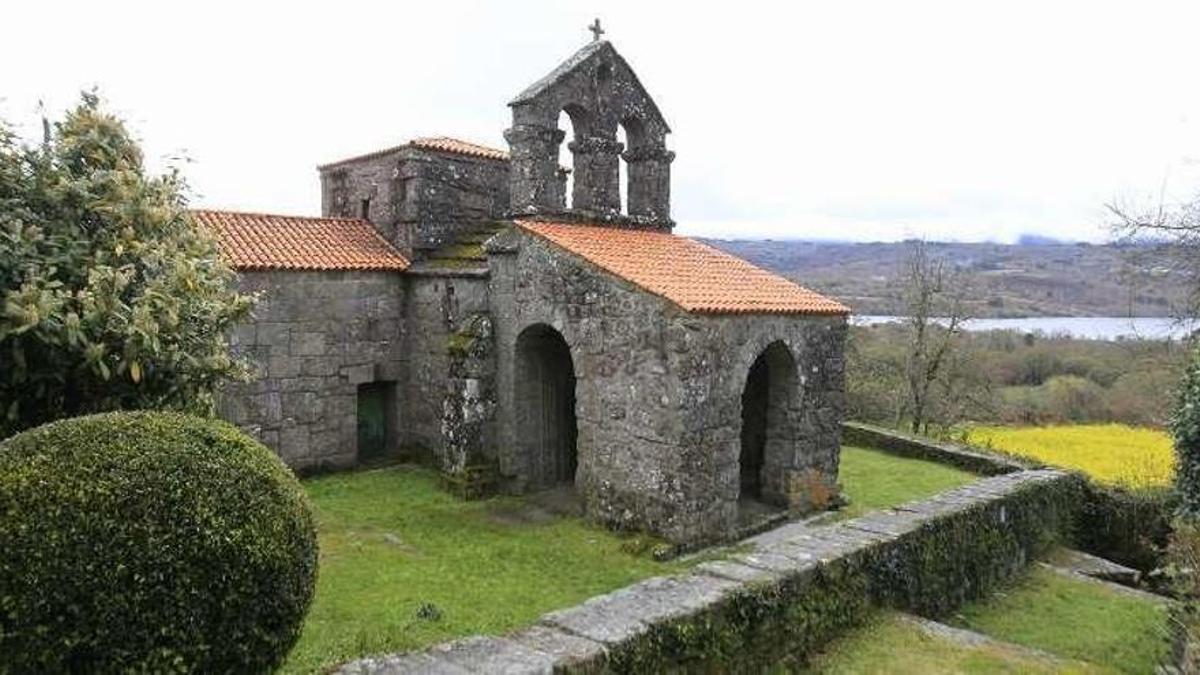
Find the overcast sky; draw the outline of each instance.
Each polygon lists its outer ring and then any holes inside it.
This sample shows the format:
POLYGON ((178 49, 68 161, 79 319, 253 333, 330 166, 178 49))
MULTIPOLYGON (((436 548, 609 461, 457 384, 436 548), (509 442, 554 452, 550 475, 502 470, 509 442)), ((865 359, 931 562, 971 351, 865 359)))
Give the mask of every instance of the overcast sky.
POLYGON ((1102 205, 1114 199, 1185 198, 1200 190, 1200 2, 922 2, 767 2, 695 3, 534 1, 306 2, 18 2, 5 4, 0 39, 0 116, 28 134, 39 128, 38 100, 55 116, 93 85, 128 122, 153 160, 185 152, 196 205, 295 214, 320 213, 316 165, 427 135, 450 135, 501 147, 510 116, 505 102, 589 40, 586 24, 599 15, 615 47, 635 69, 673 127, 673 213, 684 234, 779 238, 1012 240, 1022 232, 1089 241, 1106 238, 1102 205))

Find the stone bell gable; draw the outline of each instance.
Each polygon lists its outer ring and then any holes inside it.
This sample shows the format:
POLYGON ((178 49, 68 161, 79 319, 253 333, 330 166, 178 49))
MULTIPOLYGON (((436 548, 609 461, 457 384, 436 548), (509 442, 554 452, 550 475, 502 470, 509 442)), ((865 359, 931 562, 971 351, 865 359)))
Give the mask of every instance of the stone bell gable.
POLYGON ((512 125, 505 133, 511 156, 510 188, 511 212, 515 215, 561 215, 568 212, 558 161, 559 147, 566 135, 558 126, 559 114, 566 111, 574 130, 574 138, 566 140, 573 159, 574 184, 570 211, 578 218, 670 229, 670 166, 675 154, 666 148, 665 138, 671 128, 626 61, 608 41, 596 40, 582 48, 553 71, 517 95, 509 104, 512 111, 512 125), (628 163, 628 213, 621 213, 619 162, 628 163), (618 126, 625 130, 628 148, 617 140, 618 126))

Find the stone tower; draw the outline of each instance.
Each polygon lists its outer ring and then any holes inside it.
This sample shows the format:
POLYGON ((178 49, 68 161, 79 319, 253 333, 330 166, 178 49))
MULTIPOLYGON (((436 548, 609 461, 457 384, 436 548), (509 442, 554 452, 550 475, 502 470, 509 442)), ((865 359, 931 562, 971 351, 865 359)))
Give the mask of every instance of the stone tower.
POLYGON ((510 201, 512 215, 572 216, 577 219, 651 228, 668 231, 674 226, 670 218, 670 166, 675 154, 666 148, 665 135, 671 131, 659 110, 629 66, 608 41, 598 39, 585 46, 559 66, 510 101, 514 121, 504 135, 510 146, 510 201), (575 132, 568 145, 573 157, 574 184, 570 210, 566 209, 565 180, 557 159, 566 132, 558 128, 559 114, 566 111, 575 132), (626 161, 628 213, 621 213, 619 162, 626 161), (617 140, 618 127, 624 128, 629 148, 617 140))

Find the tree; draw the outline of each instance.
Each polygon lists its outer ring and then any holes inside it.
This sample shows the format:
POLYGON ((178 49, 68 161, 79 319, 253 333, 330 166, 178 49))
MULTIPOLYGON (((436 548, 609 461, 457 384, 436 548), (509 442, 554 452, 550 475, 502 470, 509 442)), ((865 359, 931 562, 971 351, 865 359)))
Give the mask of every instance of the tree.
MULTIPOLYGON (((1151 276, 1160 276, 1165 272, 1183 277, 1187 282, 1189 293, 1185 306, 1175 312, 1183 317, 1194 317, 1200 314, 1200 195, 1192 200, 1169 205, 1161 196, 1155 205, 1150 206, 1131 200, 1115 200, 1105 205, 1113 219, 1109 225, 1118 243, 1130 246, 1129 262, 1136 269, 1151 268, 1151 276)), ((1139 275, 1125 271, 1132 285, 1139 275)))
POLYGON ((904 325, 909 329, 905 365, 906 405, 902 412, 909 420, 912 432, 917 433, 926 430, 934 403, 935 385, 949 394, 956 390, 948 376, 956 369, 947 368, 965 321, 969 318, 964 300, 966 293, 966 280, 963 274, 948 269, 944 259, 932 257, 924 240, 914 240, 911 244, 906 264, 904 325))
POLYGON ((166 408, 211 412, 214 390, 225 380, 244 376, 247 366, 229 355, 226 333, 249 313, 253 298, 235 292, 235 275, 220 255, 213 235, 195 223, 187 210, 187 188, 177 170, 150 177, 144 168, 141 150, 118 118, 103 111, 95 93, 84 93, 80 104, 46 132, 44 142, 36 146, 20 142, 10 129, 0 124, 0 375, 0 437, 60 417, 124 408, 166 408))

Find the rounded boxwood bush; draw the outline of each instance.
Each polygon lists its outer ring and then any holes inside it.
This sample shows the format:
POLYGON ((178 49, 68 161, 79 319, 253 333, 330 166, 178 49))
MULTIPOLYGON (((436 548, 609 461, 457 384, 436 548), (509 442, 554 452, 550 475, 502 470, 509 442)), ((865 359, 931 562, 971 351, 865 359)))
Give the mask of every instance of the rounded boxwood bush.
POLYGON ((270 450, 225 422, 172 413, 120 412, 64 420, 29 430, 0 443, 0 672, 263 672, 279 665, 296 640, 314 590, 317 560, 315 529, 308 501, 295 477, 270 450))

